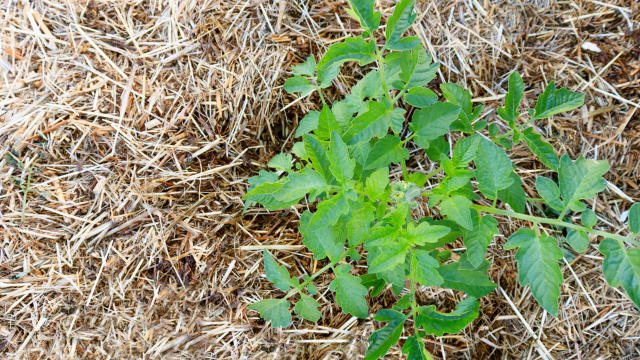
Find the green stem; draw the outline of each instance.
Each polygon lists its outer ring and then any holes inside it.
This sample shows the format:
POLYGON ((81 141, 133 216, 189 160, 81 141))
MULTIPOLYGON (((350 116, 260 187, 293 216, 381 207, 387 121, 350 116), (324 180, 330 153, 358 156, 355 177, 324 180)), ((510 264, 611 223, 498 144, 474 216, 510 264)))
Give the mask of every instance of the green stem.
POLYGON ((401 164, 403 175, 403 180, 408 181, 409 176, 405 160, 403 160, 402 159, 401 164))
POLYGON ((470 208, 483 212, 496 214, 528 221, 535 223, 541 223, 553 225, 591 233, 595 235, 620 241, 627 242, 636 246, 640 243, 634 240, 630 237, 614 234, 602 231, 563 221, 559 219, 553 219, 529 215, 509 211, 476 204, 472 204, 470 208))
POLYGON ((438 166, 437 168, 430 172, 426 174, 426 180, 428 180, 435 176, 436 175, 443 171, 443 167, 442 166, 438 166))
POLYGON ((337 259, 332 261, 328 264, 323 267, 312 275, 306 280, 302 282, 299 286, 288 291, 287 295, 282 299, 287 299, 293 296, 302 290, 312 281, 321 274, 334 266, 346 257, 348 253, 353 248, 349 248, 349 249, 343 252, 337 259))

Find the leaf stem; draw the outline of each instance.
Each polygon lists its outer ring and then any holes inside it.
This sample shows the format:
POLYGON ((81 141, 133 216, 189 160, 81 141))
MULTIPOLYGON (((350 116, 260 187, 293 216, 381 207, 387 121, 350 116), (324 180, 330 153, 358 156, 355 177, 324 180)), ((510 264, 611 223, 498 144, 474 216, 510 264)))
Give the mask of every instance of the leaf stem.
POLYGON ((638 246, 640 242, 637 241, 630 237, 610 233, 563 221, 559 219, 553 219, 535 216, 499 209, 492 207, 475 204, 471 204, 471 208, 479 211, 496 214, 528 221, 535 223, 541 223, 559 226, 590 233, 599 236, 629 243, 638 246))
POLYGON ((306 280, 302 282, 299 286, 289 290, 285 297, 282 299, 287 299, 293 296, 305 288, 310 282, 323 273, 334 266, 346 257, 348 253, 353 248, 349 248, 349 249, 343 252, 339 257, 323 267, 312 275, 306 280))

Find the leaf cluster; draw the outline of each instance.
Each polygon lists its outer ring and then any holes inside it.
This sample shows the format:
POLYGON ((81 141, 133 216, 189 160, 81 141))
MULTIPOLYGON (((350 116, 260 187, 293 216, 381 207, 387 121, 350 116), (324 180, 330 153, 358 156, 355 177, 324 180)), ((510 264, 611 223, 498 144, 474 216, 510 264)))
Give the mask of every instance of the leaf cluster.
MULTIPOLYGON (((384 45, 377 44, 375 34, 382 19, 372 0, 350 0, 349 13, 363 26, 364 34, 333 44, 318 62, 312 56, 293 68, 294 76, 285 81, 284 90, 304 96, 319 91, 323 103, 320 110, 309 112, 300 122, 291 152, 277 155, 268 164, 270 171, 263 170, 248 180, 250 185, 244 199, 247 207, 259 204, 270 210, 284 209, 302 202, 310 204, 300 217, 299 230, 314 259, 327 264, 312 276, 294 277, 265 250, 263 255, 266 278, 287 295, 280 299, 264 299, 249 306, 275 327, 286 327, 292 322, 291 307, 300 320, 317 322, 322 316, 313 281, 320 273, 331 270, 335 276, 328 289, 335 293, 335 300, 344 312, 363 319, 369 316, 368 299, 377 297, 389 284, 398 297, 409 282, 409 292, 398 300, 394 308, 377 311, 373 319, 387 324, 371 335, 365 359, 378 359, 406 333, 402 351, 411 359, 430 359, 421 339, 428 334, 458 333, 478 316, 481 298, 496 288, 486 272, 491 265, 486 259, 487 250, 499 229, 494 213, 530 221, 532 225, 515 231, 504 246, 505 250, 515 249, 520 285, 529 286, 534 297, 548 313, 556 317, 563 278, 560 264, 565 243, 578 253, 589 248, 589 233, 602 234, 594 228, 599 218, 584 202, 605 189, 604 175, 609 167, 606 161, 557 155, 552 146, 535 131, 534 122, 582 106, 585 96, 549 83, 526 118, 519 111, 526 87, 518 72, 510 74, 504 104, 496 113, 509 127, 503 133, 495 121, 487 127, 482 105, 474 105, 469 91, 454 83, 441 83, 438 94, 427 87, 437 74, 439 63, 434 63, 417 37, 403 37, 415 19, 414 0, 400 0, 386 24, 384 45), (536 178, 537 198, 528 197, 509 154, 512 148, 523 143, 554 175, 536 178), (342 100, 327 104, 321 91, 331 85, 345 62, 356 62, 360 65, 376 64, 342 100), (452 312, 439 312, 435 305, 419 305, 415 293, 423 287, 445 287, 465 294, 452 312), (409 147, 423 150, 436 170, 429 173, 407 171, 405 163, 410 157, 409 147), (419 206, 419 197, 426 200, 432 216, 417 218, 413 210, 419 206), (355 276, 352 266, 365 256, 367 273, 355 276), (440 180, 425 192, 425 184, 437 173, 444 173, 440 180), (582 226, 564 220, 569 214, 581 214, 582 226), (462 240, 465 250, 452 253, 450 243, 462 240), (452 130, 465 134, 461 140, 450 143, 452 130), (402 178, 391 175, 390 169, 402 168, 402 178), (413 329, 405 329, 406 320, 412 319, 413 329), (559 236, 564 227, 568 235, 559 236)), ((640 205, 634 204, 629 211, 630 236, 611 235, 600 243, 604 275, 611 286, 622 286, 636 304, 640 307, 640 248, 625 248, 640 231, 640 205)))

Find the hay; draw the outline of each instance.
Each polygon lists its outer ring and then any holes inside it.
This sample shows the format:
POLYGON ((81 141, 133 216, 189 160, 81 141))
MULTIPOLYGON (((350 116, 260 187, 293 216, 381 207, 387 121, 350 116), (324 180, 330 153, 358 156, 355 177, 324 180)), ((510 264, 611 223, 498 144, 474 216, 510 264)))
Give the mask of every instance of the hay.
MULTIPOLYGON (((129 1, 51 1, 19 2, 6 0, 2 7, 0 74, 0 235, 0 353, 5 358, 72 358, 359 359, 366 346, 366 338, 380 324, 341 314, 326 286, 331 276, 318 277, 324 317, 317 325, 299 321, 286 330, 272 330, 246 306, 261 298, 283 295, 263 277, 260 250, 269 247, 293 274, 307 274, 320 267, 301 244, 295 211, 268 212, 254 208, 243 216, 241 199, 247 178, 263 167, 271 156, 291 146, 297 121, 308 109, 318 109, 318 98, 294 99, 280 88, 290 66, 310 54, 321 55, 331 43, 360 32, 344 11, 345 1, 256 0, 129 1)), ((609 189, 593 202, 606 230, 619 231, 631 200, 640 201, 640 56, 640 5, 633 1, 519 1, 458 0, 454 1, 417 1, 418 19, 412 30, 442 66, 436 82, 453 81, 469 86, 477 100, 487 103, 485 119, 499 122, 494 110, 504 95, 508 73, 517 69, 529 86, 526 99, 529 106, 548 80, 587 93, 586 105, 579 111, 536 124, 562 153, 610 160, 609 189)), ((495 244, 490 248, 491 276, 501 287, 482 301, 481 316, 461 334, 427 338, 428 350, 441 359, 522 358, 586 359, 640 357, 640 314, 625 294, 606 285, 600 271, 601 258, 594 242, 588 252, 566 261, 559 317, 553 320, 540 309, 528 290, 517 285, 514 260, 495 244)), ((534 177, 546 173, 523 147, 513 151, 530 196, 534 177)), ((445 289, 422 289, 419 301, 451 309, 458 295, 445 289)), ((360 74, 347 65, 329 99, 341 97, 360 74)), ((393 300, 389 290, 371 302, 372 311, 388 306, 393 300)), ((430 168, 421 151, 414 150, 413 168, 430 168)), ((501 219, 502 232, 508 235, 520 224, 501 219)), ((384 0, 377 5, 389 17, 393 2, 384 0)), ((400 358, 400 349, 395 346, 387 358, 400 358)))

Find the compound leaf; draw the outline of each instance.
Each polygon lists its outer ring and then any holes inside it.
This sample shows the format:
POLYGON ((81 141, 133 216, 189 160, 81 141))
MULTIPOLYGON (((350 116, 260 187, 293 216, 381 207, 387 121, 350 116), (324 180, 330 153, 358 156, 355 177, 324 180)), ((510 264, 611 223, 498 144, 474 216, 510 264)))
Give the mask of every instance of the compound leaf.
POLYGON ((544 309, 555 317, 558 312, 558 300, 560 293, 560 286, 562 282, 562 274, 557 261, 563 257, 562 252, 556 243, 555 239, 545 234, 538 235, 531 229, 521 228, 509 238, 508 242, 503 246, 506 250, 518 248, 515 257, 518 263, 519 283, 523 286, 529 285, 533 295, 538 302, 544 309))
POLYGON ((288 326, 291 322, 290 303, 283 299, 264 299, 250 305, 248 309, 258 311, 261 317, 266 321, 271 321, 273 328, 281 327, 283 328, 288 326))

